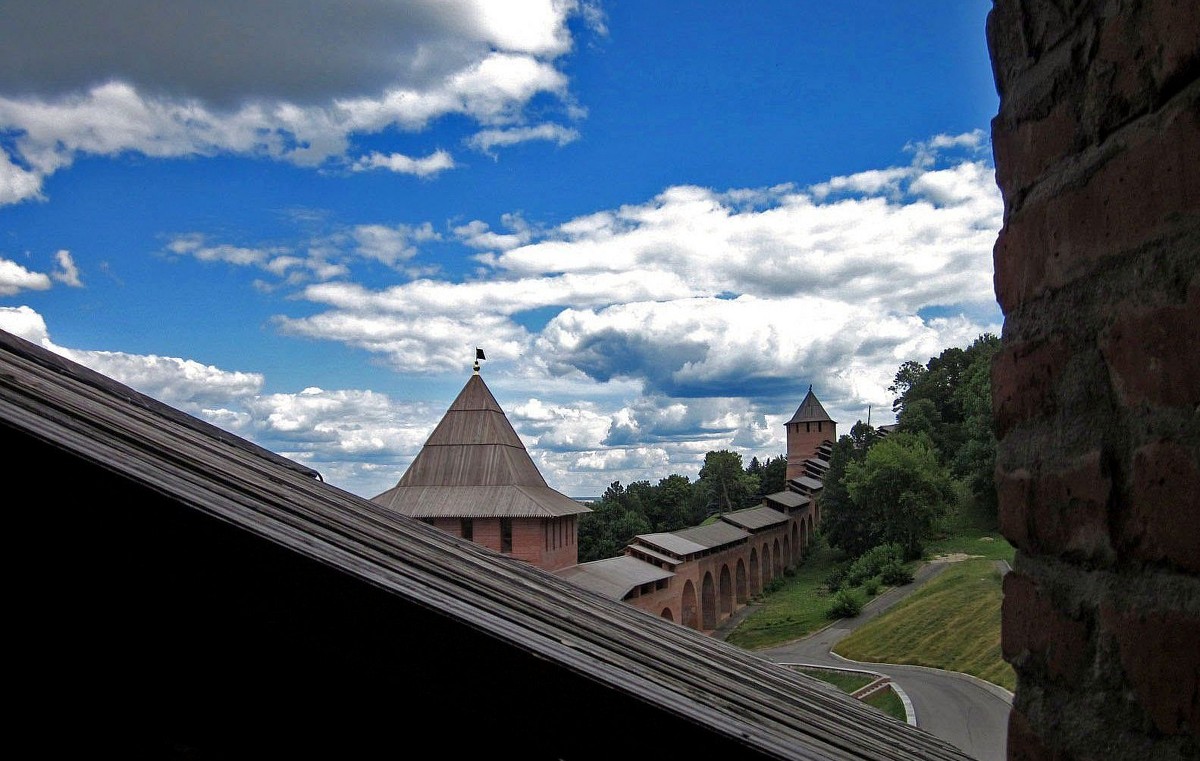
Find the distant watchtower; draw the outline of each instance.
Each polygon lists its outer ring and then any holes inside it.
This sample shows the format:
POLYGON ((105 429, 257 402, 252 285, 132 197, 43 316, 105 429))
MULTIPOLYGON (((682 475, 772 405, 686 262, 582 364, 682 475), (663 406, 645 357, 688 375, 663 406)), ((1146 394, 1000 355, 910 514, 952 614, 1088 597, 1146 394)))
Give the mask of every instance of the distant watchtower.
POLYGON ((788 481, 805 475, 805 460, 815 457, 821 444, 827 440, 836 443, 836 422, 829 416, 813 393, 811 384, 808 392, 792 418, 785 424, 786 432, 786 477, 788 481))

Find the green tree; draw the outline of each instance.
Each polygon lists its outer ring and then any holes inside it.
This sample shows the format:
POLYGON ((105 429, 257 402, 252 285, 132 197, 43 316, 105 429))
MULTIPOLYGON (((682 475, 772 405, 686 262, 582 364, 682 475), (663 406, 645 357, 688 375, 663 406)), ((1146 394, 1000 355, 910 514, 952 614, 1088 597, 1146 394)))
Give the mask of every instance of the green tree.
POLYGON ((842 435, 834 444, 820 497, 822 521, 820 531, 830 546, 840 549, 849 557, 856 557, 878 544, 881 533, 878 526, 865 514, 861 506, 852 499, 846 483, 847 468, 852 464, 861 462, 878 439, 872 428, 859 421, 851 430, 850 434, 842 435))
POLYGON ((704 463, 699 472, 699 484, 706 499, 706 506, 710 512, 726 512, 751 505, 759 488, 758 478, 744 472, 741 454, 728 450, 706 452, 704 463))
POLYGON ((651 533, 651 526, 639 509, 629 507, 631 503, 629 492, 617 481, 613 481, 606 490, 599 501, 591 505, 592 512, 581 517, 579 524, 579 563, 619 556, 637 534, 651 533))
POLYGON ((928 536, 946 515, 954 497, 952 480, 948 471, 939 461, 934 448, 926 437, 898 432, 873 445, 861 462, 851 462, 847 465, 844 479, 849 498, 862 520, 879 531, 878 543, 900 543, 909 559, 918 557, 928 536))
POLYGON ((963 443, 950 462, 953 473, 964 481, 979 504, 994 518, 997 511, 997 501, 993 477, 996 457, 996 443, 991 398, 991 365, 1000 348, 1000 340, 992 334, 984 334, 976 340, 967 351, 971 360, 955 392, 956 401, 963 413, 963 443))
POLYGON ((669 532, 697 525, 704 520, 704 504, 698 497, 698 491, 695 485, 685 476, 673 474, 660 480, 657 486, 659 504, 661 509, 662 522, 654 527, 655 531, 669 532))
POLYGON ((761 476, 760 493, 764 495, 777 493, 787 489, 786 480, 787 460, 784 454, 768 459, 763 467, 761 476))

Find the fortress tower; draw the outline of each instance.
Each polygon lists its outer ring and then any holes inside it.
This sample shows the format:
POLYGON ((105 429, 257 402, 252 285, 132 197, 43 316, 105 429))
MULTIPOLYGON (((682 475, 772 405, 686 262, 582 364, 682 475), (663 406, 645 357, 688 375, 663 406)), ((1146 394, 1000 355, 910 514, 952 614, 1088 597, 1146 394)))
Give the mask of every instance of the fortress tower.
POLYGON ((786 477, 788 481, 805 475, 805 461, 815 456, 824 441, 836 442, 836 423, 824 409, 814 394, 810 385, 808 392, 793 416, 785 425, 786 433, 786 477))

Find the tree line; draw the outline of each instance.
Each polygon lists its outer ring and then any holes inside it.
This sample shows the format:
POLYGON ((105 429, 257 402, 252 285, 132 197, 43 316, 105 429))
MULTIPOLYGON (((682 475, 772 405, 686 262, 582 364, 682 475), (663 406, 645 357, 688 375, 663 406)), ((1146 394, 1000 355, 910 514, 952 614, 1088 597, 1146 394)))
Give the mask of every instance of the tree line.
POLYGON ((756 456, 745 464, 741 454, 730 450, 714 450, 707 453, 696 480, 677 474, 670 475, 653 484, 648 480, 635 481, 626 486, 617 481, 611 483, 599 500, 590 504, 593 512, 581 517, 579 525, 579 563, 622 555, 625 547, 639 534, 670 532, 699 525, 711 515, 760 504, 765 495, 786 490, 786 458, 783 454, 760 462, 756 456))
MULTIPOLYGON (((996 500, 992 477, 996 448, 991 415, 990 364, 1000 345, 998 337, 986 332, 965 348, 949 347, 924 364, 909 360, 900 366, 889 389, 894 395, 895 428, 885 433, 860 420, 835 442, 829 468, 822 481, 820 536, 853 560, 882 545, 897 545, 908 559, 919 557, 925 543, 957 509, 972 506, 995 520, 996 500)), ((712 515, 761 504, 765 495, 786 490, 786 455, 744 463, 741 454, 728 450, 709 451, 695 481, 675 473, 658 481, 612 482, 579 523, 579 562, 619 556, 637 534, 671 532, 699 525, 712 515)))
POLYGON ((990 366, 1000 344, 998 337, 986 332, 966 348, 950 347, 924 364, 909 360, 900 366, 889 389, 896 395, 892 408, 898 417, 894 430, 884 437, 876 429, 859 421, 835 443, 821 493, 821 533, 829 544, 854 559, 881 545, 898 544, 908 560, 919 557, 927 540, 959 509, 972 509, 992 522, 996 516, 996 497, 993 480, 996 447, 991 410, 990 366))

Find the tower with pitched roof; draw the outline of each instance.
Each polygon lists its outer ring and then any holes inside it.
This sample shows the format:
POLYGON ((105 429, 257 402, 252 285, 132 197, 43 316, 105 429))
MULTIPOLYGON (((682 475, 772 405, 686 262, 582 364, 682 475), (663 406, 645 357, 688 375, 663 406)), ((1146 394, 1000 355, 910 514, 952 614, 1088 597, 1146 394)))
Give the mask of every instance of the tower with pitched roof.
POLYGON ((821 447, 826 441, 833 442, 837 440, 836 423, 828 414, 815 395, 810 384, 807 394, 790 420, 785 424, 786 434, 786 477, 788 481, 804 477, 806 473, 806 461, 817 456, 821 447))
POLYGON ((480 374, 479 363, 484 354, 478 349, 473 373, 396 486, 372 498, 374 502, 396 512, 428 523, 446 531, 550 571, 578 563, 578 517, 592 511, 585 505, 549 487, 480 374))

